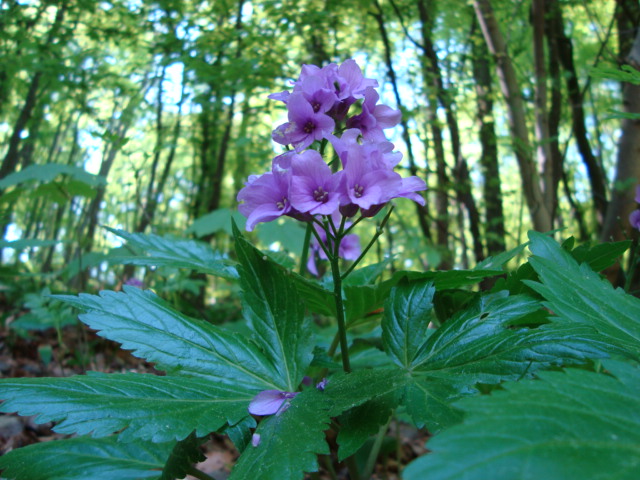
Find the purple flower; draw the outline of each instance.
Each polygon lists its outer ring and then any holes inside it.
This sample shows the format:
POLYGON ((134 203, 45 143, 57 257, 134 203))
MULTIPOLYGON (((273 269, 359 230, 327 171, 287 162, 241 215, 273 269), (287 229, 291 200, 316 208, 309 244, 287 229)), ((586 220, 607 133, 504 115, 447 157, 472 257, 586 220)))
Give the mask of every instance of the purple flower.
POLYGON ((317 389, 321 391, 324 391, 328 382, 326 378, 323 378, 316 386, 317 389))
POLYGON ((636 229, 640 230, 640 210, 635 209, 629 216, 629 221, 632 227, 636 229))
POLYGON ((374 79, 368 79, 364 77, 360 68, 353 59, 348 59, 340 65, 337 72, 339 89, 338 97, 341 99, 352 97, 356 99, 363 98, 366 90, 370 87, 378 87, 378 82, 374 79))
POLYGON ((379 95, 373 87, 368 87, 365 92, 365 99, 362 106, 362 113, 354 116, 348 119, 346 124, 348 128, 356 128, 360 130, 364 138, 375 142, 385 142, 386 138, 382 129, 392 128, 401 121, 401 111, 393 109, 385 105, 375 105, 379 99, 379 95))
POLYGON ((144 287, 144 283, 140 280, 134 277, 128 279, 123 283, 126 285, 133 286, 138 288, 142 288, 144 287))
POLYGON ((402 188, 402 178, 385 165, 379 150, 370 151, 362 146, 353 146, 348 151, 344 159, 346 165, 343 171, 341 186, 342 195, 341 206, 356 205, 362 209, 367 209, 374 205, 380 205, 397 196, 402 188))
POLYGON ((305 98, 301 93, 294 93, 290 95, 287 104, 289 122, 281 125, 273 131, 272 136, 273 140, 281 144, 286 145, 291 144, 299 152, 305 149, 315 141, 320 140, 333 132, 335 125, 334 119, 320 112, 315 112, 313 107, 305 98))
POLYGON ((339 207, 340 196, 337 189, 340 181, 340 173, 333 174, 319 153, 313 150, 307 150, 293 158, 291 162, 292 177, 290 195, 290 200, 293 208, 303 213, 326 215, 332 214, 339 207))
POLYGON ((257 447, 260 443, 261 439, 261 435, 257 433, 252 434, 252 438, 251 443, 253 447, 257 447))
POLYGON ((289 405, 289 401, 297 396, 299 392, 288 392, 276 390, 266 390, 257 394, 250 403, 248 410, 252 415, 266 415, 279 414, 285 411, 289 405))
POLYGON ((356 128, 352 128, 344 131, 343 135, 339 138, 333 135, 327 136, 342 163, 345 167, 348 160, 348 151, 354 147, 362 148, 365 150, 364 155, 370 155, 372 151, 376 150, 382 154, 382 163, 391 169, 397 165, 402 160, 402 154, 399 152, 393 152, 394 144, 385 140, 381 142, 370 141, 363 137, 360 130, 356 128))
POLYGON ((250 176, 245 187, 241 189, 237 196, 237 201, 242 202, 239 206, 239 211, 247 218, 246 231, 251 231, 257 223, 271 221, 283 215, 288 214, 291 210, 291 205, 289 199, 289 192, 291 177, 290 170, 268 172, 260 176, 250 176))

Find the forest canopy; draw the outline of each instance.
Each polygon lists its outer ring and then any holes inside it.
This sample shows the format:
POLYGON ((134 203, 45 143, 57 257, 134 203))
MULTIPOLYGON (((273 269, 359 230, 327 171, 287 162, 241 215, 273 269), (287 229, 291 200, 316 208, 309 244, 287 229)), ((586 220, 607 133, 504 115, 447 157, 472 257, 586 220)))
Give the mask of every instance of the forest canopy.
MULTIPOLYGON (((402 111, 402 120, 389 135, 402 157, 403 176, 416 175, 426 181, 425 206, 400 202, 396 222, 381 239, 381 256, 393 256, 396 263, 430 268, 467 267, 523 242, 528 228, 543 231, 562 229, 582 242, 631 238, 629 216, 635 208, 634 188, 640 181, 639 5, 637 1, 487 1, 462 2, 382 0, 349 2, 333 1, 63 1, 3 1, 0 19, 0 182, 4 264, 68 281, 77 288, 125 280, 134 273, 130 267, 116 278, 103 262, 122 254, 120 241, 102 226, 138 233, 175 234, 186 232, 225 251, 231 215, 238 217, 236 196, 249 175, 263 171, 284 148, 271 140, 271 128, 287 119, 283 104, 267 97, 288 88, 303 64, 320 66, 355 58, 367 77, 380 78, 381 101, 402 111)), ((257 228, 261 243, 297 254, 297 239, 304 234, 298 226, 287 222, 257 228)))

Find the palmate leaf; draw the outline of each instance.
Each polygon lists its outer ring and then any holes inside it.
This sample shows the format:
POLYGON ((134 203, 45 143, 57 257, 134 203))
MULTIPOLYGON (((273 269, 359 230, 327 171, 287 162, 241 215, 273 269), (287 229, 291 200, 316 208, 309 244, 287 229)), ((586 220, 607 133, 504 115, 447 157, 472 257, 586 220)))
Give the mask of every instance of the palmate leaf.
POLYGON ((539 301, 523 295, 509 296, 506 291, 483 296, 472 306, 451 319, 427 338, 423 325, 429 304, 420 309, 424 294, 429 291, 429 284, 415 283, 395 290, 392 294, 383 321, 385 351, 398 363, 404 366, 412 375, 412 381, 407 388, 404 403, 418 426, 427 425, 430 430, 436 431, 458 420, 461 415, 450 403, 462 395, 472 393, 475 383, 492 384, 507 380, 515 380, 548 366, 580 362, 588 358, 604 357, 610 350, 604 339, 593 329, 583 325, 552 323, 540 325, 535 328, 516 328, 511 326, 525 317, 535 322, 537 311, 540 322, 545 320, 539 301), (413 333, 421 329, 422 341, 413 337, 413 333), (405 308, 408 316, 397 321, 405 308))
POLYGON ((539 372, 540 379, 504 384, 506 391, 496 391, 491 396, 470 398, 460 401, 457 405, 466 412, 464 422, 438 435, 428 442, 428 447, 433 452, 416 460, 405 469, 403 477, 407 480, 421 480, 425 478, 436 480, 484 480, 488 478, 499 480, 564 480, 569 479, 636 480, 640 469, 640 371, 637 366, 631 366, 620 362, 604 361, 604 365, 614 376, 571 369, 561 372, 539 372))
POLYGON ((21 416, 38 415, 36 422, 59 422, 55 427, 56 432, 66 434, 91 435, 97 437, 110 435, 123 429, 119 436, 121 441, 140 439, 161 442, 183 439, 195 430, 198 437, 219 429, 228 423, 235 424, 247 415, 247 408, 256 391, 242 386, 232 387, 195 378, 166 376, 162 377, 149 374, 108 374, 92 373, 68 378, 25 378, 0 380, 0 411, 7 412, 17 411, 21 416))
POLYGON ((564 321, 593 326, 614 347, 621 349, 634 358, 640 358, 640 300, 619 289, 614 289, 610 283, 603 279, 586 264, 580 265, 566 252, 547 236, 534 232, 530 232, 531 244, 530 248, 534 255, 529 261, 538 274, 541 283, 526 281, 527 285, 539 293, 547 300, 545 304, 553 313, 564 321))
POLYGON ((311 388, 302 392, 292 400, 289 408, 279 414, 263 419, 256 431, 260 436, 260 444, 256 447, 248 446, 231 473, 231 480, 253 478, 287 480, 302 479, 305 472, 318 471, 317 454, 329 454, 324 432, 328 428, 331 418, 371 400, 382 398, 401 391, 409 379, 400 369, 359 370, 348 374, 339 374, 332 376, 323 392, 311 388))
POLYGON ((132 233, 105 227, 111 232, 127 241, 128 245, 145 252, 139 255, 125 256, 110 259, 111 262, 148 266, 159 266, 183 268, 228 279, 234 279, 238 277, 234 262, 214 250, 207 244, 193 240, 179 239, 158 236, 153 234, 132 233))
POLYGON ((295 391, 303 377, 313 357, 312 351, 313 347, 312 338, 310 334, 310 320, 305 317, 305 306, 286 270, 271 261, 242 237, 234 224, 234 231, 237 255, 240 262, 240 282, 243 289, 243 314, 251 324, 257 335, 255 340, 269 357, 277 374, 271 378, 281 386, 280 390, 295 391))
POLYGON ((0 458, 0 470, 4 470, 1 477, 12 480, 121 480, 158 479, 161 471, 175 443, 118 442, 115 437, 95 438, 78 437, 70 439, 40 443, 13 450, 0 458))
POLYGON ((135 355, 156 363, 157 367, 170 373, 179 373, 204 377, 228 385, 244 385, 247 389, 260 390, 273 388, 283 389, 284 385, 270 381, 278 376, 271 363, 259 349, 245 338, 205 322, 187 317, 177 312, 151 291, 125 286, 123 292, 102 291, 99 296, 84 294, 77 296, 58 296, 54 297, 87 311, 78 317, 90 327, 99 331, 99 335, 122 344, 124 349, 133 351, 135 355))

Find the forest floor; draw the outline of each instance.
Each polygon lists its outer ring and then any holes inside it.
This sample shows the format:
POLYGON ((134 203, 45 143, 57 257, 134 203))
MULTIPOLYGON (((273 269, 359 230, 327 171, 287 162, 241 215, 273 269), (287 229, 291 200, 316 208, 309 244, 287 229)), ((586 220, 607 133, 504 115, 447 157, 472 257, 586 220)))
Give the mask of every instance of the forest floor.
MULTIPOLYGON (((109 373, 131 372, 161 374, 149 363, 135 357, 128 352, 120 349, 117 344, 99 337, 79 323, 76 327, 66 327, 60 333, 52 329, 40 332, 29 332, 28 336, 19 336, 6 325, 0 327, 0 378, 39 377, 63 377, 94 371, 109 373)), ((411 460, 426 451, 424 447, 428 435, 403 422, 392 422, 387 437, 392 440, 389 447, 380 460, 372 479, 394 480, 399 478, 398 471, 411 460)), ((63 439, 69 436, 54 433, 52 423, 37 424, 32 417, 20 417, 15 414, 0 414, 0 455, 21 447, 36 443, 63 439)), ((238 456, 237 450, 226 436, 213 434, 202 447, 206 460, 196 467, 217 480, 226 480, 238 456)), ((324 458, 319 475, 309 477, 323 480, 349 478, 343 465, 324 458), (334 470, 335 474, 329 474, 329 470, 334 470)))

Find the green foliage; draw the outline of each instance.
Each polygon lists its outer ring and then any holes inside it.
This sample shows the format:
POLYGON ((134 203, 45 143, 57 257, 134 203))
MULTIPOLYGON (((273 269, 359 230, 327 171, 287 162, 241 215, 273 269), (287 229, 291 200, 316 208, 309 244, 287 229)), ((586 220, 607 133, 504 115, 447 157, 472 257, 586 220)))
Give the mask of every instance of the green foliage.
POLYGON ((54 164, 46 164, 44 165, 32 165, 22 169, 18 172, 8 175, 0 181, 0 189, 5 189, 12 186, 31 181, 52 182, 58 175, 67 175, 75 180, 91 187, 103 186, 106 185, 106 179, 101 176, 88 173, 84 169, 70 165, 54 164))
POLYGON ((415 461, 404 470, 403 477, 407 480, 433 479, 500 480, 520 479, 529 480, 539 479, 562 480, 571 478, 610 479, 635 479, 640 468, 640 372, 639 367, 607 360, 604 365, 612 375, 571 369, 560 372, 542 372, 538 374, 539 379, 505 384, 505 391, 498 391, 487 397, 466 399, 456 404, 465 414, 464 422, 442 433, 429 442, 429 448, 434 452, 415 461))
MULTIPOLYGON (((493 275, 521 249, 496 257, 477 269, 446 272, 398 272, 382 281, 386 261, 356 270, 342 291, 352 326, 352 373, 341 372, 335 355, 327 353, 307 311, 329 315, 335 312, 333 285, 298 276, 254 247, 233 227, 237 264, 232 265, 234 277, 218 265, 210 269, 226 279, 236 279, 240 287, 244 320, 241 329, 214 325, 182 315, 151 291, 125 286, 123 291, 54 297, 82 310, 81 320, 102 335, 166 371, 166 375, 89 373, 68 378, 2 379, 2 411, 36 416, 36 422, 56 422, 56 432, 104 438, 82 437, 15 450, 0 460, 6 477, 21 480, 42 478, 39 463, 26 465, 25 455, 36 454, 53 463, 52 479, 67 467, 69 479, 81 479, 84 471, 123 472, 119 478, 179 478, 201 459, 199 445, 210 432, 227 433, 242 453, 230 477, 300 479, 319 468, 318 456, 332 453, 325 437, 328 429, 337 429, 338 458, 347 459, 358 452, 398 408, 407 412, 416 426, 437 434, 428 446, 433 452, 414 461, 405 471, 405 478, 478 478, 548 478, 557 478, 603 471, 602 478, 622 478, 640 463, 635 432, 625 422, 637 423, 638 367, 602 359, 605 372, 591 372, 592 360, 615 355, 637 358, 640 301, 612 287, 591 268, 606 268, 629 246, 625 243, 574 248, 572 239, 560 246, 546 235, 530 233, 528 273, 515 279, 531 294, 517 294, 495 287, 492 292, 470 292, 465 289, 493 275), (255 419, 246 410, 257 394, 265 390, 300 393, 286 400, 276 414, 255 419), (586 443, 595 439, 605 461, 594 458, 590 467, 577 463, 586 443), (357 319, 376 306, 384 306, 379 325, 363 332, 357 319), (154 456, 136 464, 132 457, 133 447, 144 455, 151 442, 159 447, 154 456), (327 378, 323 389, 305 386, 304 375, 327 378), (442 326, 434 323, 437 298, 445 296, 450 305, 441 308, 442 326), (65 460, 51 460, 68 443, 65 460), (608 461, 619 465, 606 477, 608 461), (544 372, 578 364, 583 368, 544 372), (83 471, 80 467, 91 452, 95 453, 83 471), (478 395, 489 389, 491 396, 478 395)), ((207 246, 160 237, 119 233, 138 249, 151 251, 149 259, 202 272, 203 265, 189 249, 202 248, 203 255, 215 255, 207 246)))
MULTIPOLYGON (((464 413, 463 423, 447 430, 428 443, 433 453, 414 461, 405 471, 405 479, 423 478, 426 474, 435 479, 534 478, 562 479, 567 478, 635 478, 640 462, 639 438, 635 426, 639 421, 637 400, 640 375, 637 365, 607 360, 602 362, 607 371, 600 373, 570 369, 557 373, 536 372, 538 379, 503 385, 506 392, 496 392, 489 397, 467 398, 453 405, 464 413)), ((640 341, 638 336, 640 300, 612 287, 586 264, 579 265, 572 255, 547 236, 530 231, 530 248, 534 255, 529 260, 540 280, 526 283, 546 298, 544 304, 553 312, 552 323, 538 327, 539 332, 552 326, 552 336, 535 353, 534 357, 550 353, 571 362, 571 347, 579 356, 594 358, 602 354, 623 355, 636 359, 640 341)), ((514 363, 503 357, 501 370, 514 363)), ((619 251, 619 245, 609 245, 611 255, 619 251)))
POLYGON ((192 319, 179 313, 150 291, 144 291, 134 287, 125 286, 123 292, 104 291, 98 296, 81 294, 77 297, 69 296, 56 297, 87 312, 80 315, 80 319, 90 327, 98 331, 99 335, 121 343, 123 349, 132 350, 133 354, 156 364, 158 368, 173 374, 177 373, 206 378, 228 385, 243 384, 248 388, 259 389, 278 388, 278 384, 271 381, 277 374, 272 364, 256 345, 239 335, 232 333, 201 320, 192 319))
POLYGON ((176 443, 169 457, 164 466, 160 480, 171 480, 186 477, 193 464, 206 460, 206 457, 198 447, 203 443, 203 439, 199 438, 193 433, 186 438, 176 443))
POLYGON ((640 300, 627 294, 622 289, 614 289, 611 284, 599 276, 586 264, 579 265, 568 253, 558 247, 553 240, 538 233, 530 232, 531 248, 534 255, 529 261, 538 274, 541 283, 525 282, 532 288, 542 295, 547 301, 545 305, 557 316, 566 322, 588 325, 596 329, 605 340, 611 344, 611 350, 625 353, 633 358, 640 359, 640 300))
POLYGON ((115 259, 111 258, 112 262, 136 265, 184 268, 229 279, 238 278, 233 262, 223 255, 212 250, 207 244, 191 240, 161 237, 153 234, 130 233, 120 230, 116 230, 107 228, 108 230, 126 240, 129 247, 134 250, 132 256, 123 256, 115 259))
POLYGON ((234 224, 234 233, 236 244, 236 251, 241 267, 240 282, 243 292, 243 312, 256 335, 254 340, 268 356, 278 376, 277 383, 281 390, 292 391, 296 389, 312 359, 313 340, 307 333, 310 328, 309 318, 305 318, 304 304, 296 293, 295 288, 286 271, 272 262, 242 237, 234 224))
POLYGON ((115 478, 126 480, 151 479, 159 479, 158 472, 163 468, 175 443, 118 442, 116 437, 95 438, 78 437, 69 439, 41 443, 14 450, 0 458, 0 469, 3 469, 3 478, 38 480, 81 480, 89 478, 99 480, 111 480, 115 478))
POLYGON ((50 328, 60 329, 69 325, 74 325, 78 322, 72 308, 57 300, 51 298, 51 292, 47 286, 42 291, 35 293, 26 293, 23 298, 24 302, 23 307, 30 310, 10 323, 10 327, 15 330, 21 331, 42 330, 50 328))
POLYGON ((4 402, 0 407, 3 412, 17 411, 22 415, 37 415, 38 423, 57 422, 56 431, 64 434, 91 435, 95 437, 103 437, 118 432, 120 441, 129 442, 139 439, 158 443, 185 439, 194 429, 199 437, 219 429, 227 423, 234 424, 247 415, 246 408, 256 390, 242 385, 231 386, 200 379, 169 376, 161 377, 150 374, 103 374, 92 372, 86 375, 63 378, 30 378, 5 380, 2 384, 4 402))

